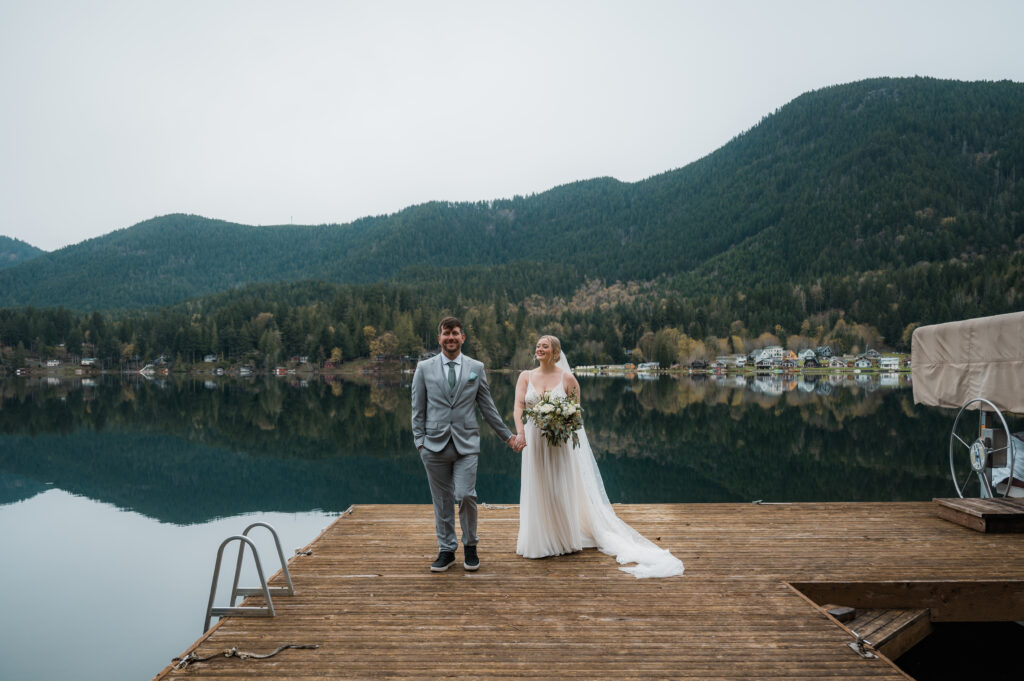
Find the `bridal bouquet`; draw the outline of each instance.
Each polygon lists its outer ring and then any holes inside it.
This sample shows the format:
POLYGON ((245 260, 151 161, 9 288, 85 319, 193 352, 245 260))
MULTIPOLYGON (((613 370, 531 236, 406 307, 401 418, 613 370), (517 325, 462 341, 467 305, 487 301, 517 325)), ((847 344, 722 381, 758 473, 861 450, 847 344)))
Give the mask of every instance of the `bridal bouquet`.
POLYGON ((583 410, 576 401, 565 397, 553 396, 547 391, 534 406, 525 408, 523 412, 524 418, 532 420, 536 424, 547 441, 553 446, 557 446, 566 442, 571 438, 573 442, 573 448, 579 446, 579 437, 577 431, 583 426, 583 410))

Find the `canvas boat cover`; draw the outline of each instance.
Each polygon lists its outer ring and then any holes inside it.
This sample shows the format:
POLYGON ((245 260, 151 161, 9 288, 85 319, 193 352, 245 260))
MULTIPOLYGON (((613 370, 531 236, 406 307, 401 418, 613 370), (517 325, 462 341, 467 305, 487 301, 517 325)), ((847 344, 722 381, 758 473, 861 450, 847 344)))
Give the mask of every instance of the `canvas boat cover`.
POLYGON ((1024 311, 1007 314, 920 327, 912 335, 912 378, 914 401, 924 405, 959 409, 968 401, 978 397, 987 399, 1001 410, 1020 414, 1024 413, 1024 311))

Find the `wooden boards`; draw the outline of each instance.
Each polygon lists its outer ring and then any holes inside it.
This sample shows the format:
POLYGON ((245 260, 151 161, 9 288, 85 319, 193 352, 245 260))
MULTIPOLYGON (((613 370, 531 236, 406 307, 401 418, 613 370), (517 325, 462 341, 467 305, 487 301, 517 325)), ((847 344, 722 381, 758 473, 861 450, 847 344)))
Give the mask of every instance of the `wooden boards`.
MULTIPOLYGON (((1024 578, 976 580, 965 578, 949 578, 941 580, 919 579, 875 581, 811 582, 794 582, 790 584, 815 603, 834 603, 856 608, 892 609, 907 608, 928 608, 932 622, 962 622, 1019 621, 1024 613, 1024 578)), ((983 572, 983 566, 978 565, 979 573, 983 572)))
POLYGON ((879 652, 894 660, 919 642, 931 632, 931 622, 928 609, 866 609, 858 612, 855 618, 845 625, 848 629, 879 652))
POLYGON ((973 498, 953 498, 933 499, 938 515, 947 520, 981 532, 992 533, 1024 533, 1024 500, 999 497, 987 499, 973 498))
MULTIPOLYGON (((431 506, 358 506, 338 519, 310 545, 313 554, 295 556, 289 563, 297 595, 275 600, 277 618, 225 618, 188 650, 204 656, 231 648, 263 654, 285 644, 318 644, 318 649, 288 649, 267 660, 219 658, 176 671, 169 666, 157 678, 314 680, 318 679, 384 679, 394 681, 449 679, 869 679, 906 680, 906 676, 885 658, 865 659, 849 648, 854 637, 790 584, 922 583, 943 584, 977 581, 980 573, 988 585, 1020 585, 1024 577, 1024 535, 993 536, 972 532, 937 518, 931 503, 615 505, 619 517, 685 562, 686 574, 672 579, 640 580, 618 570, 613 559, 595 550, 554 558, 527 560, 515 554, 519 508, 480 506, 480 571, 468 574, 458 563, 447 572, 434 575, 427 570, 436 553, 431 506)), ((206 603, 196 603, 197 621, 206 603)))

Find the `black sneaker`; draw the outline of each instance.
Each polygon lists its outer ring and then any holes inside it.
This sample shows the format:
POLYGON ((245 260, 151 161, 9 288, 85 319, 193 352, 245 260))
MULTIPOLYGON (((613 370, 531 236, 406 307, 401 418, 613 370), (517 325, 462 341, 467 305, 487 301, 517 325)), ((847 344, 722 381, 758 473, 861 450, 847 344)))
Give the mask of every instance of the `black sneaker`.
POLYGON ((455 555, 453 551, 441 551, 435 561, 431 564, 430 569, 433 572, 442 572, 447 570, 451 565, 455 563, 455 555))
POLYGON ((480 562, 477 553, 477 548, 475 544, 471 546, 464 546, 464 569, 467 571, 476 571, 480 566, 480 562))

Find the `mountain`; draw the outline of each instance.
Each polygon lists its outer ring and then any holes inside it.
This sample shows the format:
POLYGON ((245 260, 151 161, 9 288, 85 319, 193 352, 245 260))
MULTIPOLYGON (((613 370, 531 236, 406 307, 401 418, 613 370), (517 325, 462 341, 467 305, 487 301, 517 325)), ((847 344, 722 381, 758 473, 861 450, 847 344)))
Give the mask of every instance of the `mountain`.
POLYGON ((46 252, 40 249, 20 240, 4 236, 0 236, 0 270, 14 266, 32 259, 46 252))
POLYGON ((881 272, 905 273, 914 297, 940 293, 926 282, 932 267, 962 267, 967 278, 988 273, 1011 280, 1024 246, 1024 183, 1017 177, 1024 169, 1024 85, 1011 82, 975 82, 883 78, 830 87, 800 96, 708 156, 685 167, 633 183, 601 178, 568 184, 537 195, 474 203, 429 203, 343 225, 253 227, 188 215, 164 216, 0 270, 0 306, 65 306, 82 310, 162 305, 255 282, 318 280, 339 283, 463 279, 463 273, 534 271, 557 265, 572 286, 587 277, 610 281, 664 281, 685 295, 722 295, 779 285, 808 288, 823 280, 858 279, 881 272))
POLYGON ((1024 85, 1017 83, 965 83, 924 79, 885 80, 833 87, 803 95, 715 154, 694 165, 694 175, 724 175, 730 179, 714 188, 718 198, 732 198, 730 203, 720 202, 720 209, 733 212, 708 220, 727 233, 715 236, 724 246, 693 271, 702 278, 734 271, 733 282, 753 283, 744 273, 771 271, 791 280, 827 274, 864 272, 1018 251, 1024 246, 1021 212, 1024 207, 1024 187, 1017 174, 1024 172, 1024 85))

